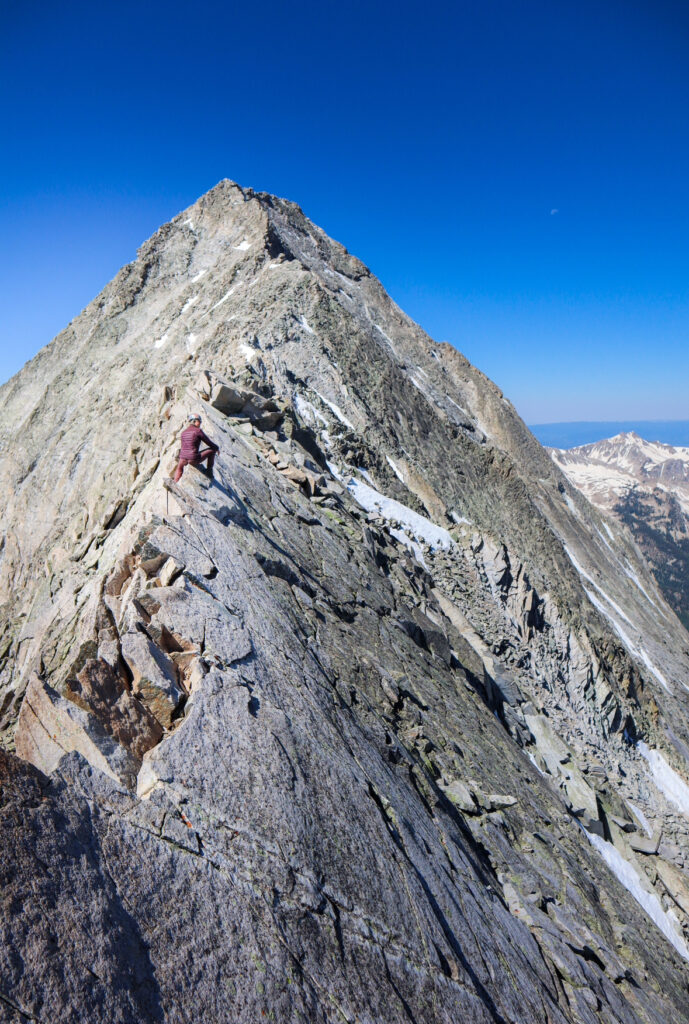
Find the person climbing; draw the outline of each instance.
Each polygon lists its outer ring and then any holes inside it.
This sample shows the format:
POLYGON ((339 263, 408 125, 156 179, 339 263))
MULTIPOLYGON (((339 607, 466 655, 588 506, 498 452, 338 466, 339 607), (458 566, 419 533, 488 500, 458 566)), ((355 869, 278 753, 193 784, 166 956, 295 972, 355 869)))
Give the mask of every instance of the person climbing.
POLYGON ((181 478, 186 465, 195 465, 211 479, 213 479, 213 470, 215 457, 220 447, 210 440, 201 428, 201 418, 198 414, 189 415, 189 424, 181 435, 181 449, 179 455, 179 460, 174 479, 177 484, 181 478), (202 442, 209 447, 200 449, 202 442))

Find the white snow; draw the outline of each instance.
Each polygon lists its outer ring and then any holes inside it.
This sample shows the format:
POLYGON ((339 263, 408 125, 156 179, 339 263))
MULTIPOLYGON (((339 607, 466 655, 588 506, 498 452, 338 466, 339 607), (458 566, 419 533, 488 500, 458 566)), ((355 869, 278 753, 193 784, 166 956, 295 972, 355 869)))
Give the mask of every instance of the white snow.
POLYGON ((251 244, 248 240, 244 239, 242 242, 235 246, 233 246, 234 249, 240 251, 245 251, 250 248, 251 244))
POLYGON ((357 472, 361 474, 364 478, 371 486, 375 488, 375 482, 366 469, 362 467, 354 467, 357 472))
POLYGON ((237 288, 233 287, 215 304, 211 308, 208 312, 211 312, 227 301, 234 293, 237 288))
POLYGON ((652 837, 653 832, 650 824, 641 809, 635 804, 627 800, 627 804, 643 828, 649 838, 652 837))
POLYGON ((433 397, 426 386, 422 383, 417 380, 414 375, 410 375, 409 378, 412 384, 423 394, 425 398, 432 402, 434 401, 433 397))
POLYGON ((346 417, 342 411, 337 405, 326 398, 317 391, 314 392, 321 400, 324 404, 328 406, 340 422, 349 429, 354 430, 354 426, 346 417))
MULTIPOLYGON (((332 476, 338 481, 342 481, 343 477, 338 467, 333 463, 327 460, 326 461, 326 465, 332 476)), ((313 412, 316 412, 315 408, 313 412)))
MULTIPOLYGON (((630 626, 634 625, 625 613, 606 593, 599 585, 583 568, 572 553, 565 543, 565 550, 576 571, 589 582, 607 602, 630 626)), ((611 618, 609 612, 605 612, 608 618, 611 618)))
POLYGON ((191 280, 191 283, 195 283, 199 281, 207 272, 207 270, 202 270, 194 276, 191 280))
POLYGON ((570 495, 565 492, 564 496, 566 504, 575 517, 581 519, 579 511, 576 507, 570 495))
POLYGON ((154 346, 157 349, 161 348, 167 342, 168 338, 168 334, 166 331, 160 338, 155 341, 154 346))
POLYGON ((625 573, 636 585, 650 603, 660 610, 659 607, 643 586, 637 575, 633 571, 630 567, 623 565, 625 573))
MULTIPOLYGON (((306 421, 315 424, 320 421, 327 428, 328 422, 322 414, 309 402, 298 393, 294 395, 293 404, 298 414, 306 421)), ((331 468, 334 476, 336 475, 331 468)))
POLYGON ((689 786, 668 763, 658 750, 649 748, 644 742, 637 742, 637 748, 650 766, 652 779, 657 788, 665 795, 667 799, 687 817, 689 817, 689 786))
POLYGON ((186 339, 186 348, 189 353, 193 353, 195 349, 198 340, 198 336, 194 333, 190 333, 186 339))
POLYGON ((611 540, 614 541, 615 539, 611 529, 608 523, 604 521, 603 520, 603 525, 611 540))
POLYGON ((180 312, 183 313, 188 309, 195 304, 199 297, 199 293, 191 297, 187 301, 182 308, 180 312))
POLYGON ((383 330, 378 324, 372 323, 373 327, 380 333, 394 354, 397 354, 393 343, 387 334, 383 330))
POLYGON ((623 857, 615 847, 597 835, 585 832, 588 839, 620 882, 633 897, 681 956, 689 961, 689 951, 682 936, 680 927, 674 915, 665 912, 657 896, 644 888, 639 874, 635 867, 623 857))
POLYGON ((631 654, 640 659, 660 683, 668 692, 672 692, 670 685, 660 670, 654 665, 645 649, 633 641, 609 611, 592 592, 584 588, 589 599, 596 608, 606 617, 622 640, 631 654))
POLYGON ((183 226, 184 226, 188 225, 193 232, 194 228, 194 225, 191 219, 188 219, 183 222, 183 226))
POLYGON ((405 483, 404 478, 400 470, 395 463, 390 457, 386 455, 385 457, 387 462, 399 480, 403 483, 405 483))
POLYGON ((667 680, 657 667, 652 662, 648 654, 641 645, 638 649, 639 656, 649 670, 658 680, 668 693, 673 691, 667 680))
POLYGON ((315 334, 314 330, 309 324, 304 316, 302 315, 299 320, 302 327, 310 334, 315 334))
POLYGON ((240 349, 245 356, 249 359, 254 358, 257 354, 257 350, 254 348, 246 344, 241 344, 240 349))
POLYGON ((427 567, 420 545, 416 542, 403 530, 395 528, 390 530, 390 533, 396 540, 412 550, 418 562, 425 568, 427 567))
MULTIPOLYGON (((594 605, 610 622, 631 653, 641 660, 658 681, 668 692, 672 692, 672 688, 663 674, 653 662, 642 644, 631 639, 627 633, 607 607, 589 590, 585 588, 585 592, 594 605)), ((566 552, 577 572, 592 585, 607 604, 611 608, 636 631, 636 628, 629 618, 624 612, 580 565, 567 546, 565 545, 566 552)))
POLYGON ((346 486, 357 502, 368 511, 379 515, 388 520, 396 520, 415 537, 426 542, 433 548, 451 548, 454 543, 448 531, 399 502, 387 497, 361 481, 350 478, 346 486))
POLYGON ((465 516, 459 515, 455 510, 450 511, 450 516, 454 522, 458 525, 462 525, 463 524, 471 526, 473 524, 471 520, 465 516))
POLYGON ((468 415, 465 409, 461 406, 449 396, 445 396, 447 400, 459 410, 464 416, 468 415))

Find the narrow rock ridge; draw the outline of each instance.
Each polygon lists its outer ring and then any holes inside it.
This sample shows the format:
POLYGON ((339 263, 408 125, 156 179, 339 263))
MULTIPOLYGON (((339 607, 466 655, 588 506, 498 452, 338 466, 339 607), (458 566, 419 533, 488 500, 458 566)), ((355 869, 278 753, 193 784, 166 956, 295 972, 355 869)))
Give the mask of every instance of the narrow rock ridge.
POLYGON ((311 1021, 662 1022, 687 1016, 689 918, 687 743, 688 638, 625 534, 608 534, 604 521, 562 476, 495 387, 449 346, 435 344, 395 306, 365 267, 285 202, 224 182, 160 231, 70 327, 0 391, 4 540, 0 555, 0 689, 5 747, 0 764, 6 825, 1 998, 13 1019, 311 1021), (192 410, 221 449, 214 482, 191 466, 177 485, 171 481, 180 430, 192 410))

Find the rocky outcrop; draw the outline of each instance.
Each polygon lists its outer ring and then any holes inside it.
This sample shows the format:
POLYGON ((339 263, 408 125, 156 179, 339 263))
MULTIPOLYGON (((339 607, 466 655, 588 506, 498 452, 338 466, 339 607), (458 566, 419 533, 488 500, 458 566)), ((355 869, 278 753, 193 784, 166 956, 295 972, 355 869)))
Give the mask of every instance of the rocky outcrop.
POLYGON ((11 482, 0 574, 4 605, 1 681, 6 748, 0 765, 7 850, 0 998, 10 1020, 313 1021, 662 1022, 687 1015, 687 806, 682 810, 688 668, 681 628, 656 594, 651 603, 617 567, 620 558, 645 573, 625 538, 606 540, 596 513, 570 488, 494 387, 446 346, 436 346, 395 307, 365 268, 286 203, 224 183, 157 235, 76 322, 1 392, 3 424, 24 414, 22 442, 5 455, 0 472, 11 482), (220 447, 215 481, 189 466, 178 485, 170 481, 181 427, 191 409, 220 447), (87 423, 66 415, 77 388, 87 423), (97 421, 113 441, 106 452, 91 435, 97 421), (42 527, 26 529, 25 511, 40 506, 42 527), (110 396, 101 406, 88 372, 110 396))

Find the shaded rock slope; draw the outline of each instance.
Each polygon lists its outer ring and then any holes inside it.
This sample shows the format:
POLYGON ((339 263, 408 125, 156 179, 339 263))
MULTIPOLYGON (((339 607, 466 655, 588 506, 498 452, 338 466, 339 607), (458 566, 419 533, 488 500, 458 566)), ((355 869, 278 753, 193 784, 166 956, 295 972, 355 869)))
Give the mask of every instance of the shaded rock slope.
POLYGON ((665 1023, 689 1016, 688 713, 689 639, 624 530, 611 529, 553 464, 497 388, 448 345, 436 345, 398 309, 367 269, 287 202, 223 182, 156 234, 81 315, 0 391, 0 474, 3 528, 0 552, 0 796, 3 828, 0 1011, 6 1021, 324 1022, 665 1023), (178 485, 170 481, 180 430, 193 410, 221 449, 214 481, 189 467, 178 485))

